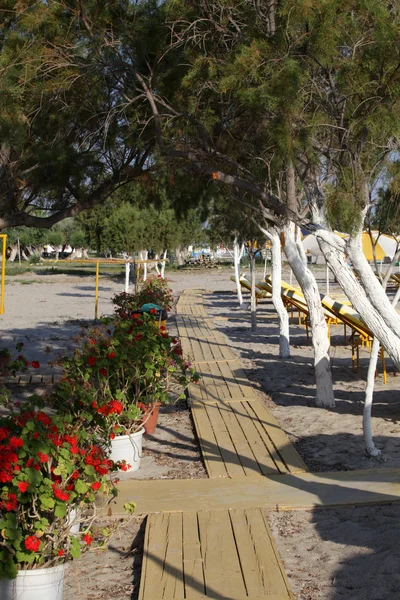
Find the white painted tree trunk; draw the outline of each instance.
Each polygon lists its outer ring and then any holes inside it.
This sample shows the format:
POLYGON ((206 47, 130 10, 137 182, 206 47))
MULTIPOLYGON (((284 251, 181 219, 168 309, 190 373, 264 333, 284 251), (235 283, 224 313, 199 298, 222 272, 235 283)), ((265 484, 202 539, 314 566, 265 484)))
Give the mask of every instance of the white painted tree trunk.
POLYGON ((272 280, 272 301, 278 316, 279 324, 279 353, 281 358, 290 358, 290 352, 289 316, 282 300, 281 290, 282 274, 282 262, 280 238, 278 232, 274 229, 266 230, 260 227, 261 230, 271 242, 271 258, 272 280))
POLYGON ((243 298, 241 286, 240 281, 240 266, 241 260, 243 256, 244 250, 244 244, 242 244, 240 248, 238 238, 239 237, 235 236, 233 244, 234 256, 233 255, 234 261, 234 271, 237 293, 238 301, 240 306, 244 305, 243 304, 243 298))
POLYGON ((316 381, 316 405, 322 407, 331 408, 335 406, 334 396, 331 372, 329 351, 330 345, 328 335, 328 331, 317 285, 315 278, 304 262, 300 255, 294 238, 293 225, 290 223, 284 226, 283 231, 285 240, 284 250, 290 266, 292 269, 303 292, 309 311, 314 353, 314 361, 316 381))
POLYGON ((382 313, 390 302, 387 298, 382 302, 381 311, 373 306, 349 265, 348 264, 344 254, 346 247, 344 240, 335 235, 334 233, 324 229, 320 229, 315 232, 318 242, 328 264, 336 279, 356 310, 360 315, 365 323, 374 335, 378 338, 380 342, 397 365, 400 367, 400 336, 387 323, 382 313))
POLYGON ((367 296, 374 308, 378 311, 388 327, 400 338, 400 318, 398 314, 388 298, 384 289, 371 268, 362 250, 361 235, 361 231, 357 236, 351 237, 347 245, 348 254, 361 280, 367 296))
POLYGON ((8 259, 9 262, 14 262, 18 254, 18 245, 16 244, 12 246, 11 247, 11 251, 10 255, 8 259))
MULTIPOLYGON (((372 408, 375 379, 375 375, 379 355, 380 345, 378 338, 374 336, 371 352, 366 386, 364 407, 363 414, 363 432, 367 455, 372 457, 376 457, 380 456, 381 452, 375 445, 372 432, 372 408)), ((388 268, 382 284, 382 289, 386 292, 387 285, 394 267, 399 258, 400 250, 395 255, 390 266, 388 268)), ((395 309, 400 296, 400 289, 399 287, 391 304, 395 309)))
POLYGON ((375 445, 373 440, 371 419, 375 376, 380 347, 379 340, 375 337, 373 341, 370 358, 365 395, 365 400, 363 414, 363 432, 366 449, 368 456, 375 457, 379 456, 381 452, 375 445))
MULTIPOLYGON (((159 255, 157 254, 156 253, 154 257, 155 259, 154 268, 156 271, 157 275, 160 275, 159 264, 159 255)), ((149 267, 153 268, 153 264, 150 264, 149 267)))
POLYGON ((129 278, 130 268, 130 264, 131 263, 127 262, 125 264, 125 290, 124 288, 125 293, 128 293, 129 291, 129 278))
POLYGON ((167 250, 165 250, 162 256, 161 269, 161 276, 163 280, 165 277, 165 270, 167 255, 167 250))
POLYGON ((251 280, 251 327, 254 332, 257 328, 256 301, 256 288, 255 283, 256 285, 255 262, 255 255, 253 249, 249 253, 250 266, 251 280))
MULTIPOLYGON (((148 257, 148 251, 146 250, 140 252, 139 256, 141 260, 146 261, 147 261, 148 257)), ((145 262, 143 264, 143 281, 146 281, 147 279, 147 263, 145 262)))

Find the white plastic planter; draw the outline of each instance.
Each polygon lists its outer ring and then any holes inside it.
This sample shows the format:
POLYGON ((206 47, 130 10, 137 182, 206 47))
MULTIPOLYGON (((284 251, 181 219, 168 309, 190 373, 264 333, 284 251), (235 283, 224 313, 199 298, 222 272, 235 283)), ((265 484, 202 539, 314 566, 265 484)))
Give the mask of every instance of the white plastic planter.
POLYGON ((142 441, 144 430, 142 427, 139 431, 133 434, 121 436, 116 436, 111 442, 111 450, 110 459, 116 462, 125 460, 131 466, 126 472, 132 472, 138 470, 140 467, 142 452, 142 441))
POLYGON ((6 579, 0 580, 0 596, 1 600, 62 600, 64 583, 65 563, 56 567, 47 569, 45 568, 33 570, 23 570, 19 571, 16 579, 6 579))

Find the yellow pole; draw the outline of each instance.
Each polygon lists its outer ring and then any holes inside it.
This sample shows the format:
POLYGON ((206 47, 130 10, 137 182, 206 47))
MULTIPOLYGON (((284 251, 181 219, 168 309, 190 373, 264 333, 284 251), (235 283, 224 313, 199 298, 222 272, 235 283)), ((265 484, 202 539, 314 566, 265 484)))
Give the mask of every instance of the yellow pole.
POLYGON ((6 243, 7 235, 4 234, 0 237, 2 237, 2 263, 1 286, 1 299, 0 314, 4 314, 4 307, 5 285, 5 279, 6 257, 6 243))
POLYGON ((96 264, 96 278, 95 297, 95 320, 99 319, 98 318, 98 301, 99 281, 99 261, 97 261, 96 264))

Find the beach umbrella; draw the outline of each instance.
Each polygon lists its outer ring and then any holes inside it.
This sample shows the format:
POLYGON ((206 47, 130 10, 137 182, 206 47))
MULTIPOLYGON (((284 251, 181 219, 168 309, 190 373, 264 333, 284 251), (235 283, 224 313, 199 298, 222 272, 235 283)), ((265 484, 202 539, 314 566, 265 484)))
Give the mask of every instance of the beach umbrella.
MULTIPOLYGON (((362 246, 363 252, 368 261, 372 261, 374 258, 372 240, 375 245, 376 259, 381 260, 386 257, 393 259, 397 249, 398 244, 400 244, 400 237, 398 238, 384 234, 381 234, 377 231, 372 231, 371 234, 365 230, 362 234, 362 246)), ((302 244, 305 252, 315 256, 323 256, 316 239, 313 235, 308 235, 302 239, 302 244)), ((344 239, 348 238, 348 234, 338 232, 334 232, 344 239)))

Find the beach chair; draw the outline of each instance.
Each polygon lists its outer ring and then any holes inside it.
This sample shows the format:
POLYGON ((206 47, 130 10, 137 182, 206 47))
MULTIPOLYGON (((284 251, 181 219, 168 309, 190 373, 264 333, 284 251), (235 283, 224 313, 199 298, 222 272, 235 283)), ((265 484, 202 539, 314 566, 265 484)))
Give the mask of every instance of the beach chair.
MULTIPOLYGON (((251 293, 251 283, 244 275, 240 275, 240 282, 242 289, 247 291, 251 293)), ((270 295, 267 291, 259 289, 256 289, 256 302, 257 304, 259 300, 264 299, 270 297, 270 295)), ((230 280, 236 283, 236 280, 234 276, 230 276, 230 280)), ((257 288, 257 283, 256 286, 257 288)))
MULTIPOLYGON (((352 333, 350 340, 352 347, 352 365, 354 370, 356 360, 356 369, 358 373, 360 369, 359 346, 366 347, 371 350, 372 343, 374 336, 367 326, 362 320, 359 314, 354 311, 350 306, 341 303, 325 295, 321 294, 321 302, 323 306, 334 314, 346 325, 351 329, 352 333)), ((383 347, 380 348, 380 356, 382 364, 383 374, 383 381, 385 385, 387 381, 387 374, 385 356, 383 347)))

